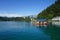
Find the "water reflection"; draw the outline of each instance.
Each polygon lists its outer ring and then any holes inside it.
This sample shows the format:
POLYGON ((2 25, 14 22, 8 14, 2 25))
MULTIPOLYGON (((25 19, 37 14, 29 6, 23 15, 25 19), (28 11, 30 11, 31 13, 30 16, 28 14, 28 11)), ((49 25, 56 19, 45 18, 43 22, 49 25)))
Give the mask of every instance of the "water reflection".
POLYGON ((29 23, 28 22, 0 22, 0 40, 3 40, 4 39, 4 40, 9 40, 10 39, 10 40, 60 40, 60 27, 54 26, 54 25, 57 25, 54 22, 52 24, 49 24, 49 25, 38 25, 38 26, 33 25, 32 23, 29 22, 29 23), (53 25, 52 24, 53 24, 53 25))
MULTIPOLYGON (((44 31, 39 28, 36 28, 32 23, 28 22, 0 22, 0 40, 50 40, 50 37, 46 34, 43 32, 44 31), (40 29, 40 30, 39 31, 39 29, 40 29)), ((42 29, 42 26, 41 27, 42 29)), ((44 27, 43 26, 43 28, 44 28, 44 27)))
POLYGON ((52 25, 59 26, 60 26, 60 22, 52 22, 52 25))
POLYGON ((60 27, 60 22, 52 22, 52 24, 48 24, 47 26, 38 26, 39 30, 41 31, 41 30, 46 34, 49 36, 50 36, 51 40, 60 40, 60 29, 59 25, 60 27), (58 27, 57 28, 57 26, 58 26, 58 27))

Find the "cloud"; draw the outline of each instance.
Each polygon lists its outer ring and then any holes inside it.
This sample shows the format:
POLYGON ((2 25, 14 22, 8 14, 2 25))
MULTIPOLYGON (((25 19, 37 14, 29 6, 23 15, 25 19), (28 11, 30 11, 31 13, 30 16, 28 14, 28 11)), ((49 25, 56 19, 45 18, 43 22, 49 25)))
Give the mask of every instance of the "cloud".
POLYGON ((22 15, 18 13, 9 13, 5 11, 1 11, 0 14, 0 16, 5 17, 22 17, 22 15))
POLYGON ((5 17, 3 16, 10 17, 22 17, 22 15, 18 14, 0 14, 0 16, 5 17))

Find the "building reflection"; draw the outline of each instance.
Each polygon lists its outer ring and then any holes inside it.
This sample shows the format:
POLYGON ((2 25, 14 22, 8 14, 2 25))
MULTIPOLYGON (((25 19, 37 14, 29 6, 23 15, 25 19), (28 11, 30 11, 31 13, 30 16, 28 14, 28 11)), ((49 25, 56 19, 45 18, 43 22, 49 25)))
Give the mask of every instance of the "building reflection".
POLYGON ((52 39, 50 40, 60 40, 60 29, 59 25, 60 27, 60 22, 52 22, 52 24, 49 24, 45 26, 44 25, 40 26, 42 25, 38 26, 38 27, 40 31, 42 31, 52 39))
POLYGON ((40 30, 46 30, 48 25, 35 25, 37 29, 38 28, 40 30))
POLYGON ((52 22, 52 25, 59 26, 60 26, 60 22, 52 22))

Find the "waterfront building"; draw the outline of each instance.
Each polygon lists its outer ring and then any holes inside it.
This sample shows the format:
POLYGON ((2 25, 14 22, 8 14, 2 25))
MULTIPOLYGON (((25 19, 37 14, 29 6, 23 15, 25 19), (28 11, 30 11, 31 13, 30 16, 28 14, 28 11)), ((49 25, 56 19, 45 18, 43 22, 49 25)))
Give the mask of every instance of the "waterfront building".
POLYGON ((54 17, 53 19, 52 17, 52 21, 60 21, 60 17, 54 17))

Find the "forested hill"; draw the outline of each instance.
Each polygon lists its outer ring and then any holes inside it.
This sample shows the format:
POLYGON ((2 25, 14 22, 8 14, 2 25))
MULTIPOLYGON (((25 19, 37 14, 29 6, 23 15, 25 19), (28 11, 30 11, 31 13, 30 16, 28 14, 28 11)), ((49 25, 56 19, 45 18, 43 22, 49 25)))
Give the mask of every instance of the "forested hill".
POLYGON ((60 16, 60 0, 56 0, 58 1, 55 1, 55 3, 48 7, 40 13, 38 14, 37 18, 41 18, 52 19, 53 17, 60 16))
POLYGON ((22 17, 0 17, 0 21, 23 21, 30 22, 31 21, 30 17, 24 17, 26 18, 22 17))

